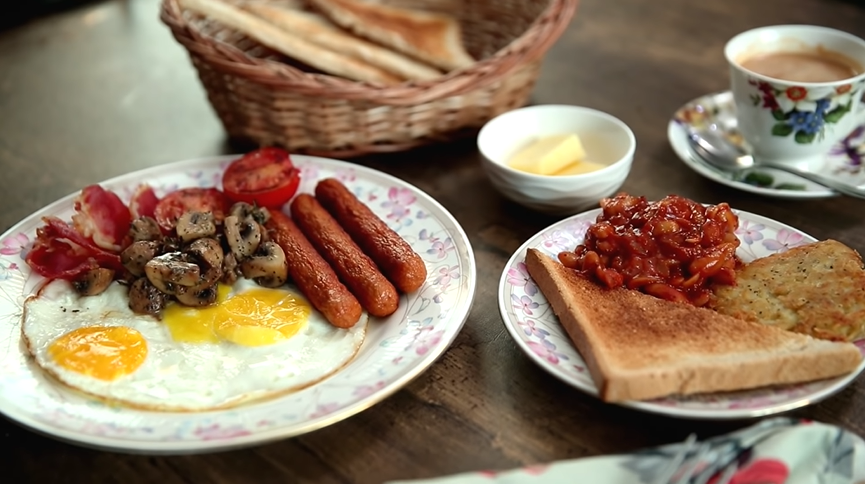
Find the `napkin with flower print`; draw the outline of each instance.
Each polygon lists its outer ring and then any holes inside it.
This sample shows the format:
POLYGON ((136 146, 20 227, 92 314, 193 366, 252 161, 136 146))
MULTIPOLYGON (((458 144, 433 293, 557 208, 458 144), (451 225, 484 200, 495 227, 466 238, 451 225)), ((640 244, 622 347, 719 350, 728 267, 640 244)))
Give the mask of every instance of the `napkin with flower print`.
MULTIPOLYGON (((692 478, 687 482, 712 484, 724 476, 729 484, 865 484, 865 440, 853 433, 831 425, 811 421, 786 418, 775 418, 762 421, 750 427, 728 434, 708 439, 691 446, 680 464, 670 477, 670 482, 677 482, 682 472, 690 471, 692 478)), ((428 480, 394 481, 388 484, 548 484, 570 482, 581 482, 603 484, 648 484, 656 482, 664 472, 670 472, 670 462, 680 455, 686 443, 678 443, 643 450, 630 454, 579 459, 498 472, 484 471, 455 475, 428 480)))

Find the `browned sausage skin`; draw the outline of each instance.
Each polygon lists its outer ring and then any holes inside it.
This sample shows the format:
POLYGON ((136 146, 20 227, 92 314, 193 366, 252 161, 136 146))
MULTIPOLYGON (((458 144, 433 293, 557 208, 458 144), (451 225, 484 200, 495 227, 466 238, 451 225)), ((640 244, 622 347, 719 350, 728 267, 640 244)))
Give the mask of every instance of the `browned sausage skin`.
POLYGON ((289 275, 295 284, 317 310, 321 312, 332 325, 341 328, 351 328, 361 317, 363 310, 358 301, 343 284, 330 266, 315 249, 301 231, 289 217, 278 211, 272 211, 271 216, 266 225, 271 239, 282 247, 286 255, 289 275))
POLYGON ((326 211, 311 194, 299 194, 291 204, 291 217, 315 248, 329 264, 370 315, 377 317, 384 317, 394 313, 398 307, 399 296, 395 288, 378 269, 375 264, 358 246, 331 215, 326 211))
POLYGON ((315 191, 316 199, 338 222, 357 244, 377 265, 381 271, 393 284, 399 290, 407 294, 416 290, 425 282, 427 274, 425 263, 406 241, 390 228, 338 180, 332 177, 318 182, 315 191))

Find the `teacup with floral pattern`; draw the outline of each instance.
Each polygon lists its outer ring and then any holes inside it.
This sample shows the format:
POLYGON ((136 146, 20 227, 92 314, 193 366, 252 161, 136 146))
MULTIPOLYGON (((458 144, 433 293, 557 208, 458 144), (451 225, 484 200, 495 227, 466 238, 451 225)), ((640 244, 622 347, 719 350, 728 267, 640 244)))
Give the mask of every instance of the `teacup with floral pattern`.
POLYGON ((832 146, 854 129, 865 118, 860 107, 865 79, 865 41, 848 33, 824 27, 801 25, 784 25, 758 28, 741 33, 730 40, 725 47, 725 55, 730 66, 731 85, 737 111, 737 120, 739 129, 758 161, 762 159, 792 164, 805 169, 816 169, 832 146), (829 82, 803 82, 772 78, 744 68, 741 64, 744 59, 776 52, 835 53, 857 63, 857 74, 847 79, 829 82))

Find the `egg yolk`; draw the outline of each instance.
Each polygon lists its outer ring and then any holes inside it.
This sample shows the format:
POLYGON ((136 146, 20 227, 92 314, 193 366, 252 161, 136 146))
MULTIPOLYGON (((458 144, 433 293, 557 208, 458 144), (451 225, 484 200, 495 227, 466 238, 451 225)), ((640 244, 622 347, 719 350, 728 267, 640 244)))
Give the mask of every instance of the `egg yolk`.
POLYGON ((215 305, 202 308, 195 308, 176 303, 168 304, 163 313, 163 321, 169 329, 172 339, 179 342, 200 343, 215 343, 220 340, 213 331, 213 321, 220 306, 228 297, 231 290, 231 286, 219 285, 217 289, 217 299, 215 305))
POLYGON ((216 304, 206 308, 192 308, 175 305, 167 307, 162 319, 168 327, 173 339, 177 341, 197 343, 217 342, 221 340, 244 346, 261 346, 273 344, 291 337, 299 331, 310 315, 311 309, 305 300, 287 291, 263 288, 254 288, 228 297, 229 288, 224 289, 220 286, 216 304))
POLYGON ((121 326, 102 327, 92 326, 77 329, 65 334, 54 341, 48 349, 50 355, 61 367, 102 380, 111 381, 132 373, 140 367, 147 355, 147 344, 141 333, 134 329, 121 326))

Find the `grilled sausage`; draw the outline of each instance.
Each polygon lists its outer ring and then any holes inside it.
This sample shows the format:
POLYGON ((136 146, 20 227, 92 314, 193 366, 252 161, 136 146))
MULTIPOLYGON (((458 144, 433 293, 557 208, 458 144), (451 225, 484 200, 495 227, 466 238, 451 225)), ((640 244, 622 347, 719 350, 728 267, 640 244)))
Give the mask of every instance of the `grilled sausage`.
POLYGON ((334 271, 315 249, 291 219, 279 211, 274 211, 266 224, 270 237, 284 250, 288 265, 288 272, 292 280, 315 308, 323 314, 332 325, 341 328, 351 328, 361 317, 363 310, 358 301, 341 282, 334 271))
POLYGON ((331 215, 326 211, 311 194, 299 194, 291 204, 291 214, 293 220, 320 254, 328 261, 334 270, 370 315, 378 317, 388 316, 396 311, 399 303, 399 296, 394 286, 378 269, 375 264, 358 246, 331 215))
POLYGON ((409 293, 418 289, 426 279, 427 271, 424 262, 405 240, 390 228, 339 181, 330 177, 318 183, 315 190, 316 199, 338 222, 357 244, 375 263, 396 288, 405 293, 409 293))

